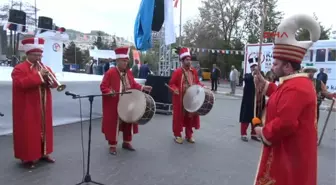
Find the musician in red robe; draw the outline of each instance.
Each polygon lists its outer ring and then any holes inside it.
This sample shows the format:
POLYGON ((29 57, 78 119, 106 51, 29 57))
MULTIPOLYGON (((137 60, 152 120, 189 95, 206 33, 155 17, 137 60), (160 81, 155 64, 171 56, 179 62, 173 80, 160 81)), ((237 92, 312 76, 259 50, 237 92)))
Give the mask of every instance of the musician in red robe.
MULTIPOLYGON (((122 148, 131 151, 135 151, 131 143, 132 139, 132 135, 138 133, 138 125, 135 123, 131 124, 129 123, 123 123, 119 118, 117 110, 120 94, 116 95, 108 96, 103 96, 103 108, 102 129, 102 133, 104 133, 105 137, 108 142, 110 147, 109 152, 113 155, 117 154, 116 146, 117 146, 119 131, 123 132, 123 141, 122 148)), ((102 81, 100 87, 102 93, 105 94, 116 92, 124 92, 129 89, 135 89, 147 91, 151 91, 152 87, 150 86, 143 86, 137 83, 134 78, 131 71, 128 69, 129 57, 129 48, 127 47, 116 48, 115 51, 117 60, 117 67, 111 68, 105 73, 102 81)))
POLYGON ((274 83, 268 82, 259 73, 255 75, 255 83, 257 88, 262 88, 264 92, 269 98, 266 108, 266 112, 262 120, 253 119, 256 133, 261 137, 263 143, 261 158, 254 185, 317 185, 317 152, 316 103, 316 95, 313 84, 306 73, 300 73, 301 69, 301 63, 307 50, 320 38, 320 25, 314 18, 306 15, 295 15, 284 20, 279 26, 277 32, 283 33, 287 33, 289 37, 275 38, 275 42, 273 52, 274 64, 273 62, 272 70, 279 79, 279 86, 277 87, 274 83), (295 38, 296 30, 300 28, 306 29, 310 31, 310 37, 312 41, 302 42, 298 42, 295 38))
POLYGON ((188 48, 181 48, 179 52, 179 56, 182 64, 182 66, 174 71, 170 80, 169 85, 173 93, 173 101, 172 99, 173 107, 173 127, 174 141, 179 144, 183 144, 182 133, 185 126, 185 135, 187 142, 192 143, 196 142, 193 136, 193 128, 198 129, 200 128, 200 120, 199 115, 186 112, 183 107, 183 96, 189 86, 196 84, 202 86, 204 85, 200 83, 197 72, 198 71, 191 66, 191 56, 188 48))
POLYGON ((53 137, 52 114, 52 97, 50 88, 56 87, 48 81, 48 75, 53 75, 50 68, 42 68, 40 63, 43 50, 44 40, 41 38, 28 38, 21 41, 27 56, 27 59, 14 67, 12 74, 13 87, 12 91, 13 115, 13 126, 14 154, 15 158, 21 159, 24 165, 29 168, 34 168, 37 161, 42 160, 51 163, 55 161, 49 156, 53 151, 53 137))

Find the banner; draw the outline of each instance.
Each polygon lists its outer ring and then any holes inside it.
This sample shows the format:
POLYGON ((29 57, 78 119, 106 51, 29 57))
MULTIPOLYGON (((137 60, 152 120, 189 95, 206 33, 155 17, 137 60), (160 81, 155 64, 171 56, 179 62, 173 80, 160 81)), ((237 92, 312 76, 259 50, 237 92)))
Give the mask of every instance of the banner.
POLYGON ((236 55, 244 55, 244 51, 242 50, 229 50, 219 49, 215 49, 199 48, 194 48, 186 47, 189 48, 191 52, 197 52, 197 53, 202 52, 215 53, 220 54, 233 55, 231 54, 236 55))
POLYGON ((98 50, 95 46, 95 49, 93 49, 89 50, 89 52, 90 56, 96 59, 100 58, 103 59, 116 59, 115 51, 113 50, 98 50))
MULTIPOLYGON (((273 44, 263 44, 261 58, 259 59, 261 64, 261 70, 265 72, 270 71, 273 63, 273 44)), ((251 58, 259 58, 259 45, 251 44, 250 45, 246 45, 246 56, 245 54, 246 61, 251 58)), ((248 66, 248 62, 246 62, 244 66, 245 73, 250 73, 250 67, 248 66)))
POLYGON ((37 37, 41 37, 45 40, 44 49, 42 59, 41 59, 43 63, 52 69, 54 73, 61 73, 63 70, 63 43, 69 40, 69 36, 65 33, 63 33, 52 31, 47 31, 36 35, 37 37))

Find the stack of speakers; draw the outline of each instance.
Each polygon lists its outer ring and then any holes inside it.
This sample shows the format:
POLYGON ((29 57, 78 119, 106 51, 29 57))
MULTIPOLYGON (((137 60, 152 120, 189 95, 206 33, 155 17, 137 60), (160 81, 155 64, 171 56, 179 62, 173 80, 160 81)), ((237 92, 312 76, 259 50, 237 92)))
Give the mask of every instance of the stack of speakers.
POLYGON ((171 77, 163 76, 157 76, 149 75, 146 80, 146 85, 152 86, 152 90, 150 94, 153 98, 156 103, 156 107, 157 113, 161 113, 169 115, 170 114, 172 114, 172 95, 170 91, 165 85, 167 83, 168 85, 170 78, 171 77))
MULTIPOLYGON (((14 9, 10 9, 9 12, 8 22, 10 23, 8 27, 9 30, 14 31, 18 31, 18 25, 23 25, 22 30, 19 31, 25 32, 26 28, 25 26, 26 24, 26 13, 23 11, 14 9)), ((40 16, 38 19, 38 28, 39 28, 43 31, 41 32, 48 30, 53 30, 53 19, 48 17, 40 16)))

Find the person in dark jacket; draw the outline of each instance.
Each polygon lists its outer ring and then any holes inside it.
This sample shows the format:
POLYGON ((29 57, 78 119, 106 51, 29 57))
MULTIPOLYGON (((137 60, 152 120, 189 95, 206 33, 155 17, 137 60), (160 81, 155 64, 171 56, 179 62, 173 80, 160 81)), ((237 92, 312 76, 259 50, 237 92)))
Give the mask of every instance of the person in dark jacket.
POLYGON ((132 68, 132 73, 134 77, 134 78, 138 78, 139 76, 139 61, 137 60, 135 60, 135 62, 132 68))
POLYGON ((197 64, 196 68, 199 80, 202 81, 202 70, 199 64, 197 64))
POLYGON ((145 60, 143 65, 141 65, 139 73, 139 78, 142 79, 147 79, 147 77, 151 72, 148 65, 147 60, 146 62, 145 60))
POLYGON ((327 84, 328 76, 325 72, 324 74, 324 68, 320 68, 320 71, 317 75, 317 79, 321 81, 326 85, 327 84))
POLYGON ((105 61, 104 68, 104 74, 109 70, 110 66, 110 65, 109 61, 105 61))
MULTIPOLYGON (((260 141, 259 137, 257 136, 255 131, 251 123, 254 117, 255 103, 255 86, 254 82, 253 73, 258 66, 258 58, 252 58, 248 60, 250 66, 251 72, 252 73, 246 73, 244 77, 244 85, 243 94, 240 113, 240 118, 239 120, 241 124, 241 139, 246 142, 248 141, 247 132, 247 130, 250 124, 251 124, 251 139, 256 141, 260 141)), ((256 108, 257 114, 256 112, 258 118, 261 118, 262 110, 264 108, 265 102, 265 95, 264 97, 263 95, 261 108, 257 107, 256 108)))
MULTIPOLYGON (((317 70, 314 66, 310 64, 311 65, 306 64, 307 66, 303 68, 303 72, 309 74, 309 77, 312 81, 314 85, 316 94, 317 96, 317 124, 319 120, 320 111, 320 107, 322 103, 324 97, 331 100, 335 98, 336 98, 336 93, 334 93, 328 92, 327 88, 323 81, 318 79, 316 79, 315 80, 314 75, 317 71, 317 70)), ((321 70, 322 68, 321 67, 320 72, 321 74, 321 70)), ((323 72, 323 70, 322 70, 322 74, 323 72)))
POLYGON ((217 64, 213 64, 213 68, 211 72, 211 88, 212 86, 211 90, 213 91, 217 91, 218 80, 220 76, 220 72, 216 65, 217 64))

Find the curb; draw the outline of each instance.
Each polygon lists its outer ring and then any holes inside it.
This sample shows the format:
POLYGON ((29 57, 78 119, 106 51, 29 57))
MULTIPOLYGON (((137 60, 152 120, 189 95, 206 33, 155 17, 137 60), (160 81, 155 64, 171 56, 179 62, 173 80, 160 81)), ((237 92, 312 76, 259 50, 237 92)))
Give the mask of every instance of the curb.
MULTIPOLYGON (((240 97, 240 99, 243 95, 244 94, 239 94, 231 95, 229 92, 219 91, 215 94, 220 94, 233 97, 240 97)), ((330 105, 332 104, 328 103, 322 103, 321 107, 320 105, 320 110, 329 111, 330 109, 330 105)), ((336 112, 336 108, 335 105, 332 109, 332 112, 336 112)), ((266 99, 268 99, 267 97, 266 99)))

